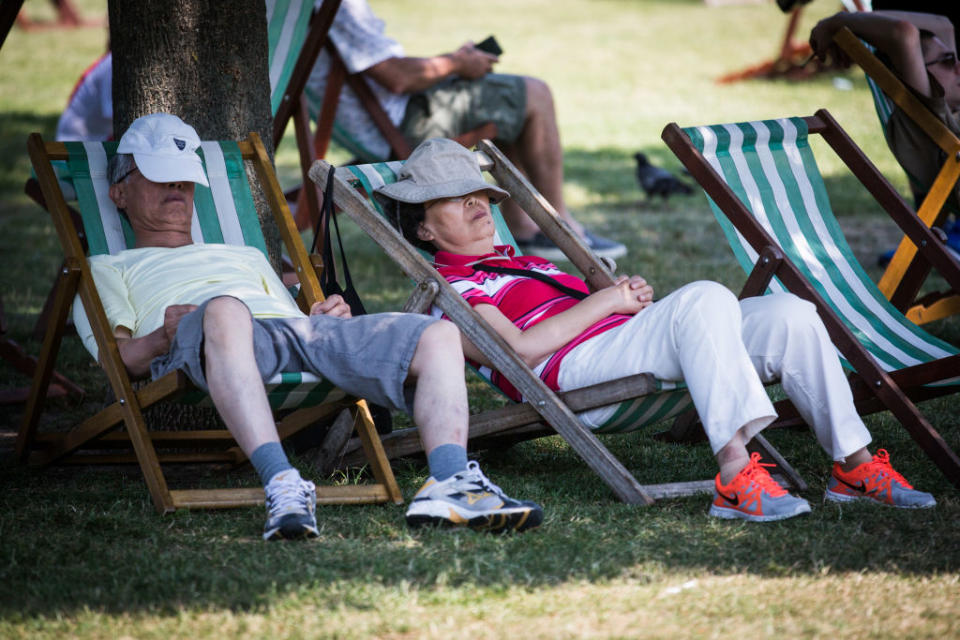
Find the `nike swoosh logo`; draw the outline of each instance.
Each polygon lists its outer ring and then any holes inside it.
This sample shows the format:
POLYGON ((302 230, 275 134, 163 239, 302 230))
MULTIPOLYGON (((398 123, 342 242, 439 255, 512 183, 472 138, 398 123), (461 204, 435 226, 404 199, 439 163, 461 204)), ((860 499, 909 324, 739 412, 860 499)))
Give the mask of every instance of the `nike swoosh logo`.
POLYGON ((871 493, 867 488, 866 484, 863 480, 856 484, 852 484, 847 482, 840 478, 836 478, 840 483, 851 488, 852 489, 861 493, 867 494, 871 493))
POLYGON ((728 502, 735 506, 739 506, 739 496, 735 493, 729 496, 723 493, 718 490, 718 494, 728 502))

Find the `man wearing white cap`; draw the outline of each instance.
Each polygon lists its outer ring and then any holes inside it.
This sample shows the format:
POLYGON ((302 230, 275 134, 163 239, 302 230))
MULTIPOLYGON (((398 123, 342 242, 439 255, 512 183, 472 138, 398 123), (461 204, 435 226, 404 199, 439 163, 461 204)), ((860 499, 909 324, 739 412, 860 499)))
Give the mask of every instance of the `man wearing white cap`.
MULTIPOLYGON (((136 240, 134 249, 90 258, 91 270, 125 365, 132 375, 159 377, 180 368, 198 387, 208 390, 215 407, 264 482, 268 514, 264 539, 316 536, 315 487, 291 466, 280 444, 262 382, 280 372, 311 370, 349 393, 394 408, 409 411, 420 430, 432 475, 406 514, 409 524, 466 525, 476 529, 522 530, 539 525, 543 512, 535 503, 511 499, 485 477, 475 462, 468 463, 465 450, 468 412, 459 333, 452 324, 413 314, 387 313, 351 318, 349 307, 336 294, 316 305, 304 316, 260 251, 251 247, 192 243, 191 228, 195 184, 208 185, 197 150, 200 142, 195 130, 170 114, 153 114, 136 119, 123 136, 108 168, 111 199, 130 222, 136 240)), ((83 313, 74 313, 80 335, 89 341, 89 330, 83 313)))

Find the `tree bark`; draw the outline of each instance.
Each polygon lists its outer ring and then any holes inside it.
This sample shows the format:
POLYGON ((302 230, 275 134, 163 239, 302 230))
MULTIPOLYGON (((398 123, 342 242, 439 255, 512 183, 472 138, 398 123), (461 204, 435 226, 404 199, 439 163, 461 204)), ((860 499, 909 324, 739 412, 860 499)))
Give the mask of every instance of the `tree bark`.
MULTIPOLYGON (((109 0, 110 33, 113 58, 114 131, 119 135, 139 116, 159 111, 175 114, 196 129, 202 140, 242 139, 251 131, 258 131, 272 159, 273 149, 265 0, 109 0)), ((275 269, 279 268, 279 235, 253 172, 248 170, 271 262, 275 269)))

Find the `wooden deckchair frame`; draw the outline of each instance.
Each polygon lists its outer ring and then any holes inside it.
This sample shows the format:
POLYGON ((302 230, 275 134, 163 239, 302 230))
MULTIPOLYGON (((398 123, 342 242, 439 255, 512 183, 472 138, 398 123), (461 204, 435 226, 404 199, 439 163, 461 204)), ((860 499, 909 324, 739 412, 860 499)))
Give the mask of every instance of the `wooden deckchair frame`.
MULTIPOLYGON (((561 394, 555 393, 533 372, 492 328, 408 242, 378 214, 347 180, 335 173, 334 197, 337 206, 351 217, 416 283, 416 289, 404 308, 406 312, 426 313, 433 304, 439 307, 525 398, 526 402, 471 416, 469 434, 472 441, 493 436, 510 441, 558 433, 624 503, 650 505, 657 499, 713 491, 713 480, 642 486, 573 413, 658 392, 657 381, 647 373, 561 394)), ((582 273, 593 290, 614 284, 612 273, 567 226, 549 203, 488 139, 478 143, 481 169, 490 173, 582 273)), ((807 487, 802 479, 762 437, 757 436, 751 444, 777 463, 789 483, 800 491, 807 487)), ((407 430, 385 436, 385 445, 391 455, 407 455, 421 451, 412 432, 407 430)), ((331 165, 321 160, 314 164, 309 175, 318 184, 325 184, 331 165)))
MULTIPOLYGON (((851 382, 857 408, 862 414, 885 409, 890 411, 950 481, 960 488, 960 460, 915 405, 916 401, 960 391, 960 385, 948 385, 932 388, 923 385, 960 376, 960 354, 888 373, 883 370, 794 264, 783 257, 777 243, 764 229, 730 187, 716 172, 675 122, 663 129, 662 138, 734 226, 760 255, 781 254, 769 269, 789 291, 814 303, 834 344, 856 371, 851 382)), ((960 290, 960 265, 948 252, 929 227, 920 219, 826 110, 822 109, 805 119, 810 134, 820 134, 823 138, 915 245, 919 246, 922 257, 939 271, 951 286, 960 290)), ((758 280, 751 286, 758 286, 756 293, 761 293, 767 286, 758 280)))
MULTIPOLYGON (((915 213, 926 226, 931 227, 943 220, 947 212, 944 205, 960 177, 960 139, 916 97, 904 83, 865 46, 848 28, 844 27, 833 37, 836 43, 875 83, 945 154, 946 160, 915 213)), ((960 295, 955 287, 949 291, 931 293, 918 300, 917 295, 932 266, 918 252, 915 244, 906 235, 901 241, 878 284, 880 291, 913 322, 921 324, 960 313, 960 295)))
MULTIPOLYGON (((138 462, 157 510, 163 514, 179 508, 233 507, 262 503, 265 497, 261 488, 173 490, 168 488, 160 462, 201 462, 242 463, 246 458, 226 430, 148 433, 142 411, 159 401, 173 398, 192 387, 182 372, 173 372, 135 391, 125 368, 93 282, 83 248, 50 161, 67 160, 65 144, 44 142, 39 134, 30 135, 27 147, 65 255, 31 392, 16 443, 16 453, 20 460, 46 465, 70 457, 79 463, 85 460, 75 453, 83 446, 101 450, 123 445, 132 446, 135 456, 107 454, 85 458, 86 462, 138 462), (79 294, 99 348, 99 357, 116 399, 102 411, 63 434, 37 434, 37 428, 68 313, 75 295, 79 294), (215 452, 158 454, 157 445, 214 446, 215 452), (124 433, 109 433, 121 425, 125 427, 124 433)), ((296 410, 278 422, 278 433, 283 439, 343 409, 349 409, 377 481, 369 485, 321 486, 317 488, 319 503, 342 503, 403 502, 365 401, 347 397, 344 401, 296 410)), ((264 147, 257 133, 251 133, 247 139, 238 143, 244 161, 252 162, 301 283, 299 302, 304 309, 323 299, 316 271, 296 229, 264 147)))

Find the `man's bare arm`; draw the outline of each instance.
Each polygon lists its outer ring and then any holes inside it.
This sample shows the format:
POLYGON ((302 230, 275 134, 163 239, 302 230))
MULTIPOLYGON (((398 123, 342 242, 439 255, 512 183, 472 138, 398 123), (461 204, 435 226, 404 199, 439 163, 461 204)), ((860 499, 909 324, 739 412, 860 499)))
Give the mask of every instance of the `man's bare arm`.
POLYGON ((168 352, 179 323, 183 316, 197 308, 196 305, 171 305, 165 309, 164 324, 153 332, 135 339, 129 329, 122 326, 117 327, 114 333, 122 361, 130 375, 135 378, 145 377, 149 373, 151 360, 168 352))
POLYGON ((473 47, 472 43, 466 43, 454 52, 431 57, 396 57, 385 60, 367 69, 365 73, 394 94, 410 93, 428 88, 454 74, 470 79, 480 78, 491 71, 498 58, 473 47))
POLYGON ((931 96, 931 87, 923 57, 920 39, 920 29, 931 31, 952 48, 954 47, 954 33, 952 24, 947 18, 930 14, 896 11, 878 11, 874 12, 842 12, 821 20, 811 32, 810 43, 815 53, 822 59, 834 59, 845 65, 849 62, 833 41, 834 35, 843 27, 847 27, 856 35, 888 56, 894 68, 905 83, 924 96, 931 96))
POLYGON ((930 31, 945 43, 949 49, 956 51, 955 32, 954 26, 947 16, 929 13, 922 13, 902 11, 889 11, 875 12, 895 18, 907 21, 913 24, 919 29, 930 31))

